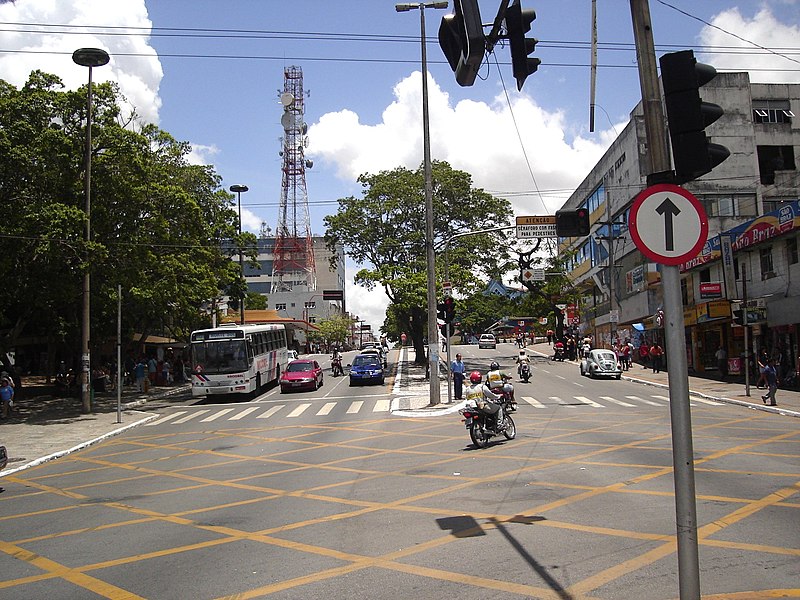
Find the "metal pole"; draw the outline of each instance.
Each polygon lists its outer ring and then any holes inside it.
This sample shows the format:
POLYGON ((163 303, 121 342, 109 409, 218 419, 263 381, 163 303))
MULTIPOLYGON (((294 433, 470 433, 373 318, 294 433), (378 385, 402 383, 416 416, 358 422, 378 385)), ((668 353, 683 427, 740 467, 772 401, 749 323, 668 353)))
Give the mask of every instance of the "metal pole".
POLYGON ((122 288, 120 284, 118 284, 118 305, 117 328, 117 371, 116 375, 117 379, 117 423, 121 423, 121 399, 122 377, 122 361, 121 348, 122 344, 121 331, 122 297, 122 288))
POLYGON ((430 405, 438 405, 440 401, 440 395, 438 371, 439 354, 438 349, 438 333, 436 315, 436 284, 434 238, 434 220, 432 190, 432 176, 429 123, 427 71, 427 62, 425 28, 425 5, 420 3, 420 12, 421 44, 422 68, 423 138, 423 160, 425 196, 426 244, 427 278, 427 306, 428 352, 430 376, 430 392, 429 401, 430 405))
POLYGON ((742 321, 744 329, 744 344, 745 376, 745 395, 750 397, 750 377, 749 368, 750 364, 749 357, 749 330, 747 304, 748 301, 747 296, 746 261, 742 260, 740 267, 743 287, 742 300, 742 321))
MULTIPOLYGON (((242 230, 241 207, 241 191, 237 191, 238 217, 238 233, 241 237, 242 230)), ((245 295, 243 291, 240 301, 240 322, 243 326, 245 323, 245 309, 244 305, 245 295)), ((244 277, 243 266, 243 253, 240 240, 239 245, 239 263, 241 276, 244 277)))
MULTIPOLYGON (((87 254, 87 262, 84 273, 82 297, 81 362, 81 389, 82 413, 91 413, 90 374, 90 317, 91 313, 90 302, 91 278, 87 254)), ((89 71, 87 98, 87 120, 85 142, 85 211, 86 217, 85 236, 87 247, 91 240, 91 151, 92 137, 91 133, 92 123, 92 67, 90 64, 89 71)))
MULTIPOLYGON (((662 266, 665 321, 664 325, 668 363, 668 375, 673 453, 679 586, 681 600, 700 600, 700 589, 693 451, 687 363, 679 268, 675 266, 662 266)), ((671 167, 667 145, 668 138, 664 125, 664 116, 659 89, 652 29, 648 0, 631 0, 630 4, 637 52, 642 100, 645 118, 648 154, 650 158, 650 174, 668 172, 671 167)))

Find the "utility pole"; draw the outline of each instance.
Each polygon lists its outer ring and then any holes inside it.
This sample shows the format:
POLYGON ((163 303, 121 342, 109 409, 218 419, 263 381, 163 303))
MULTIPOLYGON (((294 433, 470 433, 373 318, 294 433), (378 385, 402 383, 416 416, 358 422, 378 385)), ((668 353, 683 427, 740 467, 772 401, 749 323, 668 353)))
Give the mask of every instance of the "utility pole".
MULTIPOLYGON (((676 528, 680 600, 699 600, 700 592, 696 507, 687 359, 685 349, 685 336, 680 288, 679 266, 663 265, 662 273, 665 316, 664 326, 669 368, 668 372, 676 511, 676 528)), ((648 185, 671 180, 671 165, 668 144, 669 139, 664 124, 664 114, 658 82, 652 24, 648 0, 630 0, 631 10, 644 112, 649 164, 648 185)))

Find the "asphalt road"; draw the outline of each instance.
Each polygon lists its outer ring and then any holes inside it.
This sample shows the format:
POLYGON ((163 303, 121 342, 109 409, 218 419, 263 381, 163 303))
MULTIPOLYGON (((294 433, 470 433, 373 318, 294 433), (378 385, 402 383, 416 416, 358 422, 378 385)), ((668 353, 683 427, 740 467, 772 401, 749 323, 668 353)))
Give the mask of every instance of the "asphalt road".
MULTIPOLYGON (((452 598, 665 599, 678 597, 669 399, 662 390, 624 381, 590 380, 579 376, 574 365, 535 360, 532 383, 517 383, 517 438, 475 451, 454 407, 398 412, 398 399, 425 391, 407 372, 381 386, 348 387, 347 378, 329 378, 317 392, 282 394, 276 388, 249 402, 172 406, 161 411, 162 417, 92 447, 6 478, 0 500, 0 595, 5 598, 452 598)), ((692 399, 692 410, 702 591, 708 598, 800 597, 800 452, 797 420, 704 399, 692 399)), ((509 368, 513 354, 508 345, 496 351, 461 348, 469 366, 485 368, 493 357, 509 368)))

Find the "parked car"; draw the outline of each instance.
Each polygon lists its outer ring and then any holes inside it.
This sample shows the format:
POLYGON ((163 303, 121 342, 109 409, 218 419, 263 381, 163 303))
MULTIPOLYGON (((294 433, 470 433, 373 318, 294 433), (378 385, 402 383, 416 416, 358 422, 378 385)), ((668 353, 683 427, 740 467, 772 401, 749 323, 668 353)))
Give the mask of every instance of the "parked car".
POLYGON ((376 383, 383 384, 385 380, 385 371, 379 357, 373 353, 362 353, 355 357, 352 364, 347 366, 350 368, 350 386, 365 383, 376 383))
POLYGON ((480 350, 485 348, 490 349, 496 349, 496 339, 494 335, 486 333, 480 336, 478 344, 480 350))
POLYGON ((620 380, 622 372, 621 366, 615 353, 606 349, 592 349, 585 358, 581 359, 580 366, 580 371, 582 376, 597 377, 613 377, 620 380))
POLYGON ((281 374, 280 381, 281 392, 284 393, 293 390, 315 390, 323 385, 323 374, 322 369, 316 360, 298 359, 290 362, 287 366, 286 370, 281 374))

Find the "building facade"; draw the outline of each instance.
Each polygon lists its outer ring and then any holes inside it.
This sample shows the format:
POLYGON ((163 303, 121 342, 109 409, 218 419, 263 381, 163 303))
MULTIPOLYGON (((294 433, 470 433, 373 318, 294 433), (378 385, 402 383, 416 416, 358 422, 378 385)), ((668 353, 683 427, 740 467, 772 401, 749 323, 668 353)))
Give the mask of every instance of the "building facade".
MULTIPOLYGON (((800 148, 800 127, 794 115, 800 113, 800 84, 751 84, 747 73, 722 73, 702 88, 703 100, 723 106, 724 116, 706 130, 715 142, 726 146, 732 155, 710 173, 683 186, 702 202, 709 220, 709 238, 699 258, 680 267, 689 368, 698 373, 717 369, 716 352, 721 346, 726 352, 732 372, 741 369, 745 342, 744 328, 736 325, 733 312, 741 308, 734 300, 745 299, 758 319, 747 342, 751 352, 763 349, 781 356, 784 371, 797 369, 800 310, 800 266, 796 255, 800 225, 800 175, 796 167, 800 148), (726 290, 719 234, 731 241, 732 273, 726 290)), ((632 110, 630 122, 564 205, 564 209, 586 207, 590 212, 591 234, 584 238, 559 239, 560 251, 570 253, 567 270, 581 296, 578 331, 595 336, 596 344, 608 347, 625 340, 664 344, 661 322, 663 299, 659 265, 650 262, 637 250, 628 231, 628 217, 634 197, 646 187, 648 157, 642 104, 632 110)))

